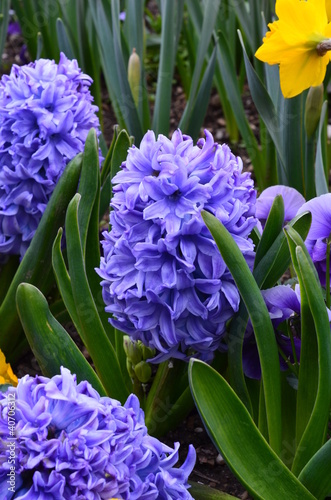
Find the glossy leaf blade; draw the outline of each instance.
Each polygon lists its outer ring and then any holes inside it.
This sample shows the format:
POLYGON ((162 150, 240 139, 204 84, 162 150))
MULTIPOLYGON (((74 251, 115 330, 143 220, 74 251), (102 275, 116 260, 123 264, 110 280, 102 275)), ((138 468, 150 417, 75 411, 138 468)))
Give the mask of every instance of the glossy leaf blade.
POLYGON ((192 394, 201 417, 210 436, 231 469, 255 499, 270 500, 283 500, 289 498, 314 499, 313 495, 304 487, 282 462, 261 435, 245 407, 225 380, 214 369, 198 360, 191 360, 189 367, 189 380, 192 394))
POLYGON ((48 304, 42 293, 35 286, 25 283, 21 283, 17 290, 16 298, 19 315, 31 348, 44 375, 50 377, 59 374, 61 365, 67 368, 73 373, 77 375, 77 382, 85 380, 89 381, 96 390, 102 395, 106 395, 105 391, 101 383, 93 369, 64 328, 56 320, 49 310, 48 304))
POLYGON ((207 226, 216 242, 221 254, 235 281, 250 316, 255 335, 257 345, 260 359, 264 388, 270 444, 277 454, 281 452, 281 398, 278 351, 274 332, 266 305, 263 299, 258 286, 239 248, 230 234, 217 218, 207 212, 203 211, 202 216, 207 226))
POLYGON ((324 445, 312 458, 302 470, 298 478, 304 485, 310 491, 315 495, 315 497, 322 500, 330 494, 331 490, 331 477, 330 473, 331 467, 331 440, 328 440, 324 445))
POLYGON ((284 202, 282 196, 278 195, 275 198, 273 203, 263 231, 261 239, 257 248, 256 253, 254 264, 254 268, 258 265, 262 258, 270 248, 272 244, 276 239, 280 232, 281 232, 284 221, 284 202))
POLYGON ((74 300, 75 302, 80 326, 79 331, 80 335, 88 350, 95 365, 97 373, 109 396, 117 399, 123 402, 127 399, 129 392, 124 381, 115 351, 105 332, 94 301, 88 281, 85 268, 80 237, 78 219, 78 215, 80 196, 78 193, 69 204, 66 217, 67 245, 68 254, 69 272, 74 300))
MULTIPOLYGON (((325 431, 329 416, 329 412, 331 400, 331 348, 330 325, 322 292, 316 270, 311 260, 307 250, 302 240, 292 228, 286 228, 286 232, 292 257, 292 261, 300 281, 300 285, 303 286, 308 300, 315 327, 318 347, 318 385, 315 403, 312 410, 309 420, 298 445, 292 468, 293 473, 298 475, 311 458, 321 447, 324 443, 325 437, 325 431)), ((300 374, 299 376, 299 388, 300 386, 300 374)))

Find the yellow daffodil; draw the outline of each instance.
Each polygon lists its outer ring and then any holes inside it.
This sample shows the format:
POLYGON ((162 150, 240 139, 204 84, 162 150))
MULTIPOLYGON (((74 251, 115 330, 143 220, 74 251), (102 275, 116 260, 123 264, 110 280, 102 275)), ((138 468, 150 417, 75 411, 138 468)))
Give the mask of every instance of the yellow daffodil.
POLYGON ((15 386, 17 385, 18 381, 17 377, 14 374, 10 365, 10 364, 6 363, 6 360, 4 355, 2 351, 0 349, 0 385, 5 384, 9 384, 15 386))
POLYGON ((276 0, 276 12, 278 20, 268 25, 270 31, 267 32, 262 45, 255 54, 257 58, 266 63, 280 65, 280 84, 283 95, 287 98, 296 96, 309 87, 320 85, 324 79, 327 65, 331 58, 331 25, 328 21, 326 6, 326 0, 276 0))

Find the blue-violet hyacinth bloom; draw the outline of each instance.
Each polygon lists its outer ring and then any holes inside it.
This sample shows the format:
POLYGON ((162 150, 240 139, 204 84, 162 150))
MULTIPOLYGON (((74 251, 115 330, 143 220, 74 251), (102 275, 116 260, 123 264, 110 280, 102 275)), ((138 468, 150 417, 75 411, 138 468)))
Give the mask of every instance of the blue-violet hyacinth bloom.
POLYGON ((313 198, 300 207, 297 213, 302 213, 307 211, 311 212, 312 218, 311 226, 305 242, 305 244, 314 263, 320 279, 322 286, 326 286, 326 263, 327 241, 331 236, 331 192, 323 195, 313 198))
MULTIPOLYGON (((300 360, 300 355, 301 341, 295 330, 295 318, 299 317, 301 309, 300 294, 300 288, 297 284, 293 290, 290 285, 279 285, 272 288, 260 291, 263 297, 267 307, 275 332, 276 340, 278 345, 290 362, 294 363, 294 358, 292 345, 290 337, 284 334, 278 329, 279 325, 290 318, 292 322, 293 343, 297 360, 300 360)), ((259 359, 258 351, 252 326, 249 321, 245 334, 243 349, 243 368, 245 375, 256 380, 261 378, 261 367, 259 359)), ((279 356, 281 370, 287 370, 287 364, 283 358, 279 356)))
POLYGON ((61 374, 49 378, 42 376, 20 378, 17 388, 9 387, 6 393, 0 393, 0 498, 20 500, 94 500, 115 498, 123 500, 151 500, 192 499, 187 480, 194 466, 196 456, 194 448, 190 445, 187 457, 181 467, 174 467, 178 460, 178 443, 172 448, 148 435, 144 420, 144 414, 135 395, 130 395, 123 407, 117 400, 100 396, 87 381, 77 384, 75 375, 71 374, 68 369, 61 368, 61 374), (8 421, 15 406, 15 439, 9 434, 8 421), (15 468, 15 487, 9 489, 10 471, 15 468))
POLYGON ((255 212, 256 192, 249 172, 242 173, 242 160, 233 155, 228 146, 215 143, 211 134, 206 130, 206 139, 200 139, 195 146, 192 139, 176 130, 170 139, 160 134, 157 139, 152 131, 146 133, 139 147, 131 146, 127 158, 113 180, 113 197, 111 201, 110 232, 104 232, 102 242, 104 253, 98 273, 102 278, 103 297, 106 305, 106 311, 112 315, 111 322, 115 327, 159 352, 153 361, 159 362, 171 357, 184 359, 193 354, 207 361, 211 360, 216 349, 222 348, 226 323, 238 309, 240 298, 237 288, 201 215, 201 209, 209 211, 219 219, 232 235, 251 267, 254 259, 254 248, 249 236, 256 223, 255 212))
POLYGON ((82 150, 88 133, 93 126, 99 133, 99 120, 96 114, 98 108, 92 104, 93 98, 90 92, 91 78, 82 72, 76 61, 67 59, 62 53, 58 65, 53 60, 41 59, 23 66, 13 65, 10 74, 2 76, 0 83, 0 254, 15 254, 23 256, 34 234, 54 188, 68 162, 82 150))
POLYGON ((305 198, 294 188, 282 185, 275 185, 267 188, 261 192, 256 201, 256 216, 259 220, 263 229, 264 227, 276 195, 281 195, 284 202, 284 225, 295 217, 299 209, 305 202, 305 198))

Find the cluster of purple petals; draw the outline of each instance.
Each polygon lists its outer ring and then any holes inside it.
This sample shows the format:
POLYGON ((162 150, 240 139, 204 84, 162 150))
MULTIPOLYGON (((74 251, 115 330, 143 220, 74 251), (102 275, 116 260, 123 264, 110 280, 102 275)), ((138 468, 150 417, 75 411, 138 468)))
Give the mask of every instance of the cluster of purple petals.
POLYGON ((152 131, 146 133, 139 147, 131 147, 119 173, 114 177, 110 219, 111 231, 104 233, 102 242, 104 253, 98 272, 102 279, 103 296, 106 306, 106 311, 112 315, 111 323, 117 328, 159 352, 154 361, 159 362, 172 357, 184 359, 193 354, 206 361, 212 359, 215 350, 222 347, 226 323, 238 309, 240 298, 237 288, 201 215, 201 209, 209 211, 219 219, 232 235, 251 267, 254 257, 254 248, 249 236, 256 223, 255 212, 256 193, 249 173, 243 173, 241 159, 233 155, 228 146, 215 143, 211 134, 206 130, 206 139, 200 139, 195 146, 192 139, 177 130, 170 139, 160 134, 157 139, 152 131))
POLYGON ((190 446, 186 460, 180 468, 173 467, 178 460, 178 442, 173 450, 148 434, 137 396, 131 395, 123 406, 117 401, 100 395, 85 381, 77 384, 75 376, 63 367, 60 374, 50 379, 42 376, 31 377, 27 376, 19 380, 17 388, 10 387, 5 394, 0 392, 0 498, 20 500, 35 500, 43 498, 49 500, 94 500, 116 498, 124 500, 151 500, 192 499, 187 481, 195 462, 195 449, 190 446), (15 400, 15 453, 10 454, 10 439, 8 435, 8 418, 11 407, 9 401, 15 400), (15 467, 15 491, 8 490, 10 473, 10 467, 15 467), (16 460, 13 466, 13 455, 16 460))
POLYGON ((298 211, 299 214, 307 211, 311 212, 312 218, 311 226, 305 242, 306 246, 318 273, 322 286, 326 286, 326 264, 327 242, 331 237, 331 192, 312 199, 302 205, 298 211))
MULTIPOLYGON (((290 362, 294 363, 294 357, 291 339, 278 330, 279 325, 290 318, 299 317, 301 309, 299 284, 293 290, 290 285, 280 285, 270 289, 262 290, 261 292, 267 307, 275 332, 276 340, 280 348, 290 362)), ((243 368, 245 375, 256 380, 261 378, 261 369, 256 341, 251 324, 249 322, 245 335, 243 347, 243 368)), ((293 342, 297 360, 300 360, 300 354, 301 342, 299 338, 294 335, 293 342)), ((286 370, 288 367, 283 357, 279 356, 281 370, 286 370)))
POLYGON ((99 129, 99 122, 96 112, 98 108, 92 104, 93 99, 89 89, 93 79, 81 71, 76 60, 68 60, 62 53, 58 64, 51 60, 41 59, 24 66, 13 65, 10 74, 2 77, 0 83, 0 254, 17 254, 23 256, 34 234, 54 188, 68 162, 82 150, 88 133, 92 127, 99 129))

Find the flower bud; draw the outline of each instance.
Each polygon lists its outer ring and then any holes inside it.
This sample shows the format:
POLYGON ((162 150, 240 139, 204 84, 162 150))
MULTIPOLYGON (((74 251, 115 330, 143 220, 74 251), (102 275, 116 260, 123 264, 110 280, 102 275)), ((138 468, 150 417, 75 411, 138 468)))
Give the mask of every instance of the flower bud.
POLYGON ((310 87, 306 100, 305 113, 305 127, 306 133, 308 138, 312 137, 318 127, 323 101, 324 88, 323 84, 318 85, 320 86, 310 87))
POLYGON ((141 345, 142 353, 142 357, 145 361, 154 357, 156 352, 155 349, 147 347, 146 345, 142 344, 141 345))
POLYGON ((135 365, 140 362, 143 358, 142 350, 140 344, 141 343, 131 340, 129 336, 125 335, 123 339, 123 342, 124 350, 126 354, 128 360, 134 365, 135 365))
POLYGON ((152 370, 150 364, 146 363, 145 361, 141 361, 134 367, 134 371, 137 378, 141 383, 147 383, 151 378, 152 374, 152 370))
POLYGON ((140 59, 134 47, 128 62, 128 79, 133 98, 136 106, 138 106, 139 98, 140 76, 140 59))
POLYGON ((132 364, 128 358, 126 360, 126 365, 128 373, 131 378, 134 378, 135 377, 135 373, 134 368, 132 364))

